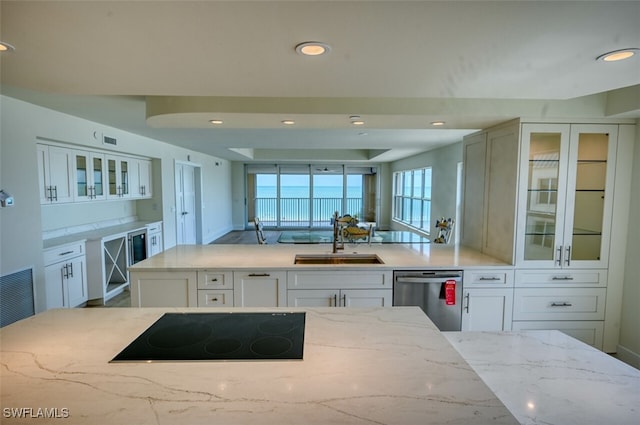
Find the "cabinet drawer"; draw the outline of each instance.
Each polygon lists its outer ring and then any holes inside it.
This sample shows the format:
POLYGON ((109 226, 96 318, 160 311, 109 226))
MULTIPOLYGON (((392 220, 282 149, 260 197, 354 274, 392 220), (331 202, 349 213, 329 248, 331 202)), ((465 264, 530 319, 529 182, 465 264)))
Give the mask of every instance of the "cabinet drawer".
POLYGON ((474 287, 509 287, 513 286, 514 278, 514 270, 504 269, 502 270, 465 270, 463 276, 464 276, 463 281, 465 287, 473 286, 474 287))
POLYGON ((392 289, 393 285, 391 271, 306 271, 299 272, 290 270, 287 274, 287 285, 288 289, 323 289, 327 288, 344 289, 362 289, 366 288, 375 289, 392 289))
POLYGON ((513 331, 528 330, 557 330, 596 348, 602 349, 603 341, 603 336, 604 322, 600 321, 522 321, 518 322, 513 322, 513 331))
POLYGON ((44 251, 44 262, 45 266, 69 259, 81 255, 85 254, 85 242, 76 242, 72 243, 58 246, 48 249, 44 251))
POLYGON ((603 320, 606 294, 606 288, 551 288, 547 289, 523 288, 516 288, 514 292, 514 305, 513 320, 603 320))
POLYGON ((562 286, 569 287, 607 287, 607 271, 595 269, 593 270, 566 270, 548 271, 526 270, 517 270, 515 274, 515 287, 542 287, 553 286, 558 287, 562 286))
POLYGON ((233 307, 233 290, 198 290, 198 307, 233 307))
POLYGON ((226 289, 233 290, 233 272, 229 271, 214 271, 216 270, 209 271, 206 270, 202 271, 197 271, 198 289, 226 289))
POLYGON ((162 230, 162 221, 159 222, 151 223, 150 223, 146 225, 148 233, 158 232, 162 230))

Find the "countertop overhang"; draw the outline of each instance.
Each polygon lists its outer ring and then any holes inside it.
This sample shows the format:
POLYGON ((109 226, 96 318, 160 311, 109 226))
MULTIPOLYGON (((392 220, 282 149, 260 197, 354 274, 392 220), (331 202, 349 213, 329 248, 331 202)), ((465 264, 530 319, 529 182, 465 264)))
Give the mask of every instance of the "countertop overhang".
MULTIPOLYGON (((282 310, 307 312, 304 359, 300 361, 257 362, 109 363, 110 359, 166 311, 207 311, 203 309, 129 308, 52 310, 17 322, 0 330, 2 368, 0 372, 2 412, 16 408, 55 409, 68 415, 64 422, 71 424, 114 424, 125 423, 148 424, 308 424, 422 424, 426 423, 515 424, 516 420, 424 314, 416 307, 352 309, 319 308, 282 310)), ((2 423, 28 423, 34 419, 4 418, 2 423)), ((228 311, 271 311, 275 309, 236 309, 228 311)))

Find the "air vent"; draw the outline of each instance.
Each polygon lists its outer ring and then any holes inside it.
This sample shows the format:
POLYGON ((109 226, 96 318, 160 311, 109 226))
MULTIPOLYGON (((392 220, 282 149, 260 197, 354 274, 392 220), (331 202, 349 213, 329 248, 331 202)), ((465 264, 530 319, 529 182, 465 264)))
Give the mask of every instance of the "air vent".
POLYGON ((117 145, 117 140, 114 138, 106 136, 104 136, 103 139, 103 144, 106 144, 113 145, 113 146, 117 145))

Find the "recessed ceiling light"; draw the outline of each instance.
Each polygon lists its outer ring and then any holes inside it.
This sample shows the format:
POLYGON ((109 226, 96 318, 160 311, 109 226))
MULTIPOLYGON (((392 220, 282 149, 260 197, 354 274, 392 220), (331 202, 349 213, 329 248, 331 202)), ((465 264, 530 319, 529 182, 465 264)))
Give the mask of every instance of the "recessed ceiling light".
POLYGON ((626 49, 621 49, 609 52, 601 55, 595 59, 599 61, 610 62, 620 61, 626 59, 627 59, 635 55, 640 49, 636 48, 630 48, 626 49))
POLYGON ((295 121, 293 120, 285 120, 281 121, 283 123, 281 124, 288 125, 294 125, 295 123, 295 121))
POLYGON ((9 51, 14 51, 15 49, 15 47, 8 43, 0 41, 0 52, 9 51))
POLYGON ((441 126, 445 125, 445 122, 443 121, 435 121, 430 123, 432 124, 430 125, 435 126, 441 126))
POLYGON ((209 121, 211 124, 218 125, 223 124, 223 120, 217 119, 213 119, 209 121))
POLYGON ((297 53, 308 56, 317 56, 325 54, 330 52, 331 48, 328 44, 321 42, 304 42, 297 45, 295 49, 297 53))
POLYGON ((350 124, 358 126, 366 124, 365 123, 365 122, 361 120, 355 120, 350 122, 352 123, 350 124))

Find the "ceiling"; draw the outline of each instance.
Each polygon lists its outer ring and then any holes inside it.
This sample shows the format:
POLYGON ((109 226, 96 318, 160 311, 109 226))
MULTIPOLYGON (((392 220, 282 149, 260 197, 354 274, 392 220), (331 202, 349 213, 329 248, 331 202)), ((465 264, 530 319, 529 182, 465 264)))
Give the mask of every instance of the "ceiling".
POLYGON ((15 46, 15 51, 0 55, 2 94, 225 159, 245 161, 391 161, 461 140, 466 133, 511 119, 640 117, 640 54, 624 62, 608 63, 594 60, 600 54, 621 48, 640 47, 640 2, 636 1, 465 1, 188 1, 60 1, 0 1, 0 39, 15 46), (305 41, 322 41, 332 46, 329 54, 309 58, 296 53, 295 45, 305 41), (358 115, 365 125, 354 126, 350 117, 358 115), (223 119, 222 125, 211 125, 210 119, 223 119), (284 119, 295 119, 295 125, 282 125, 284 119), (446 121, 444 126, 432 127, 433 121, 446 121))

